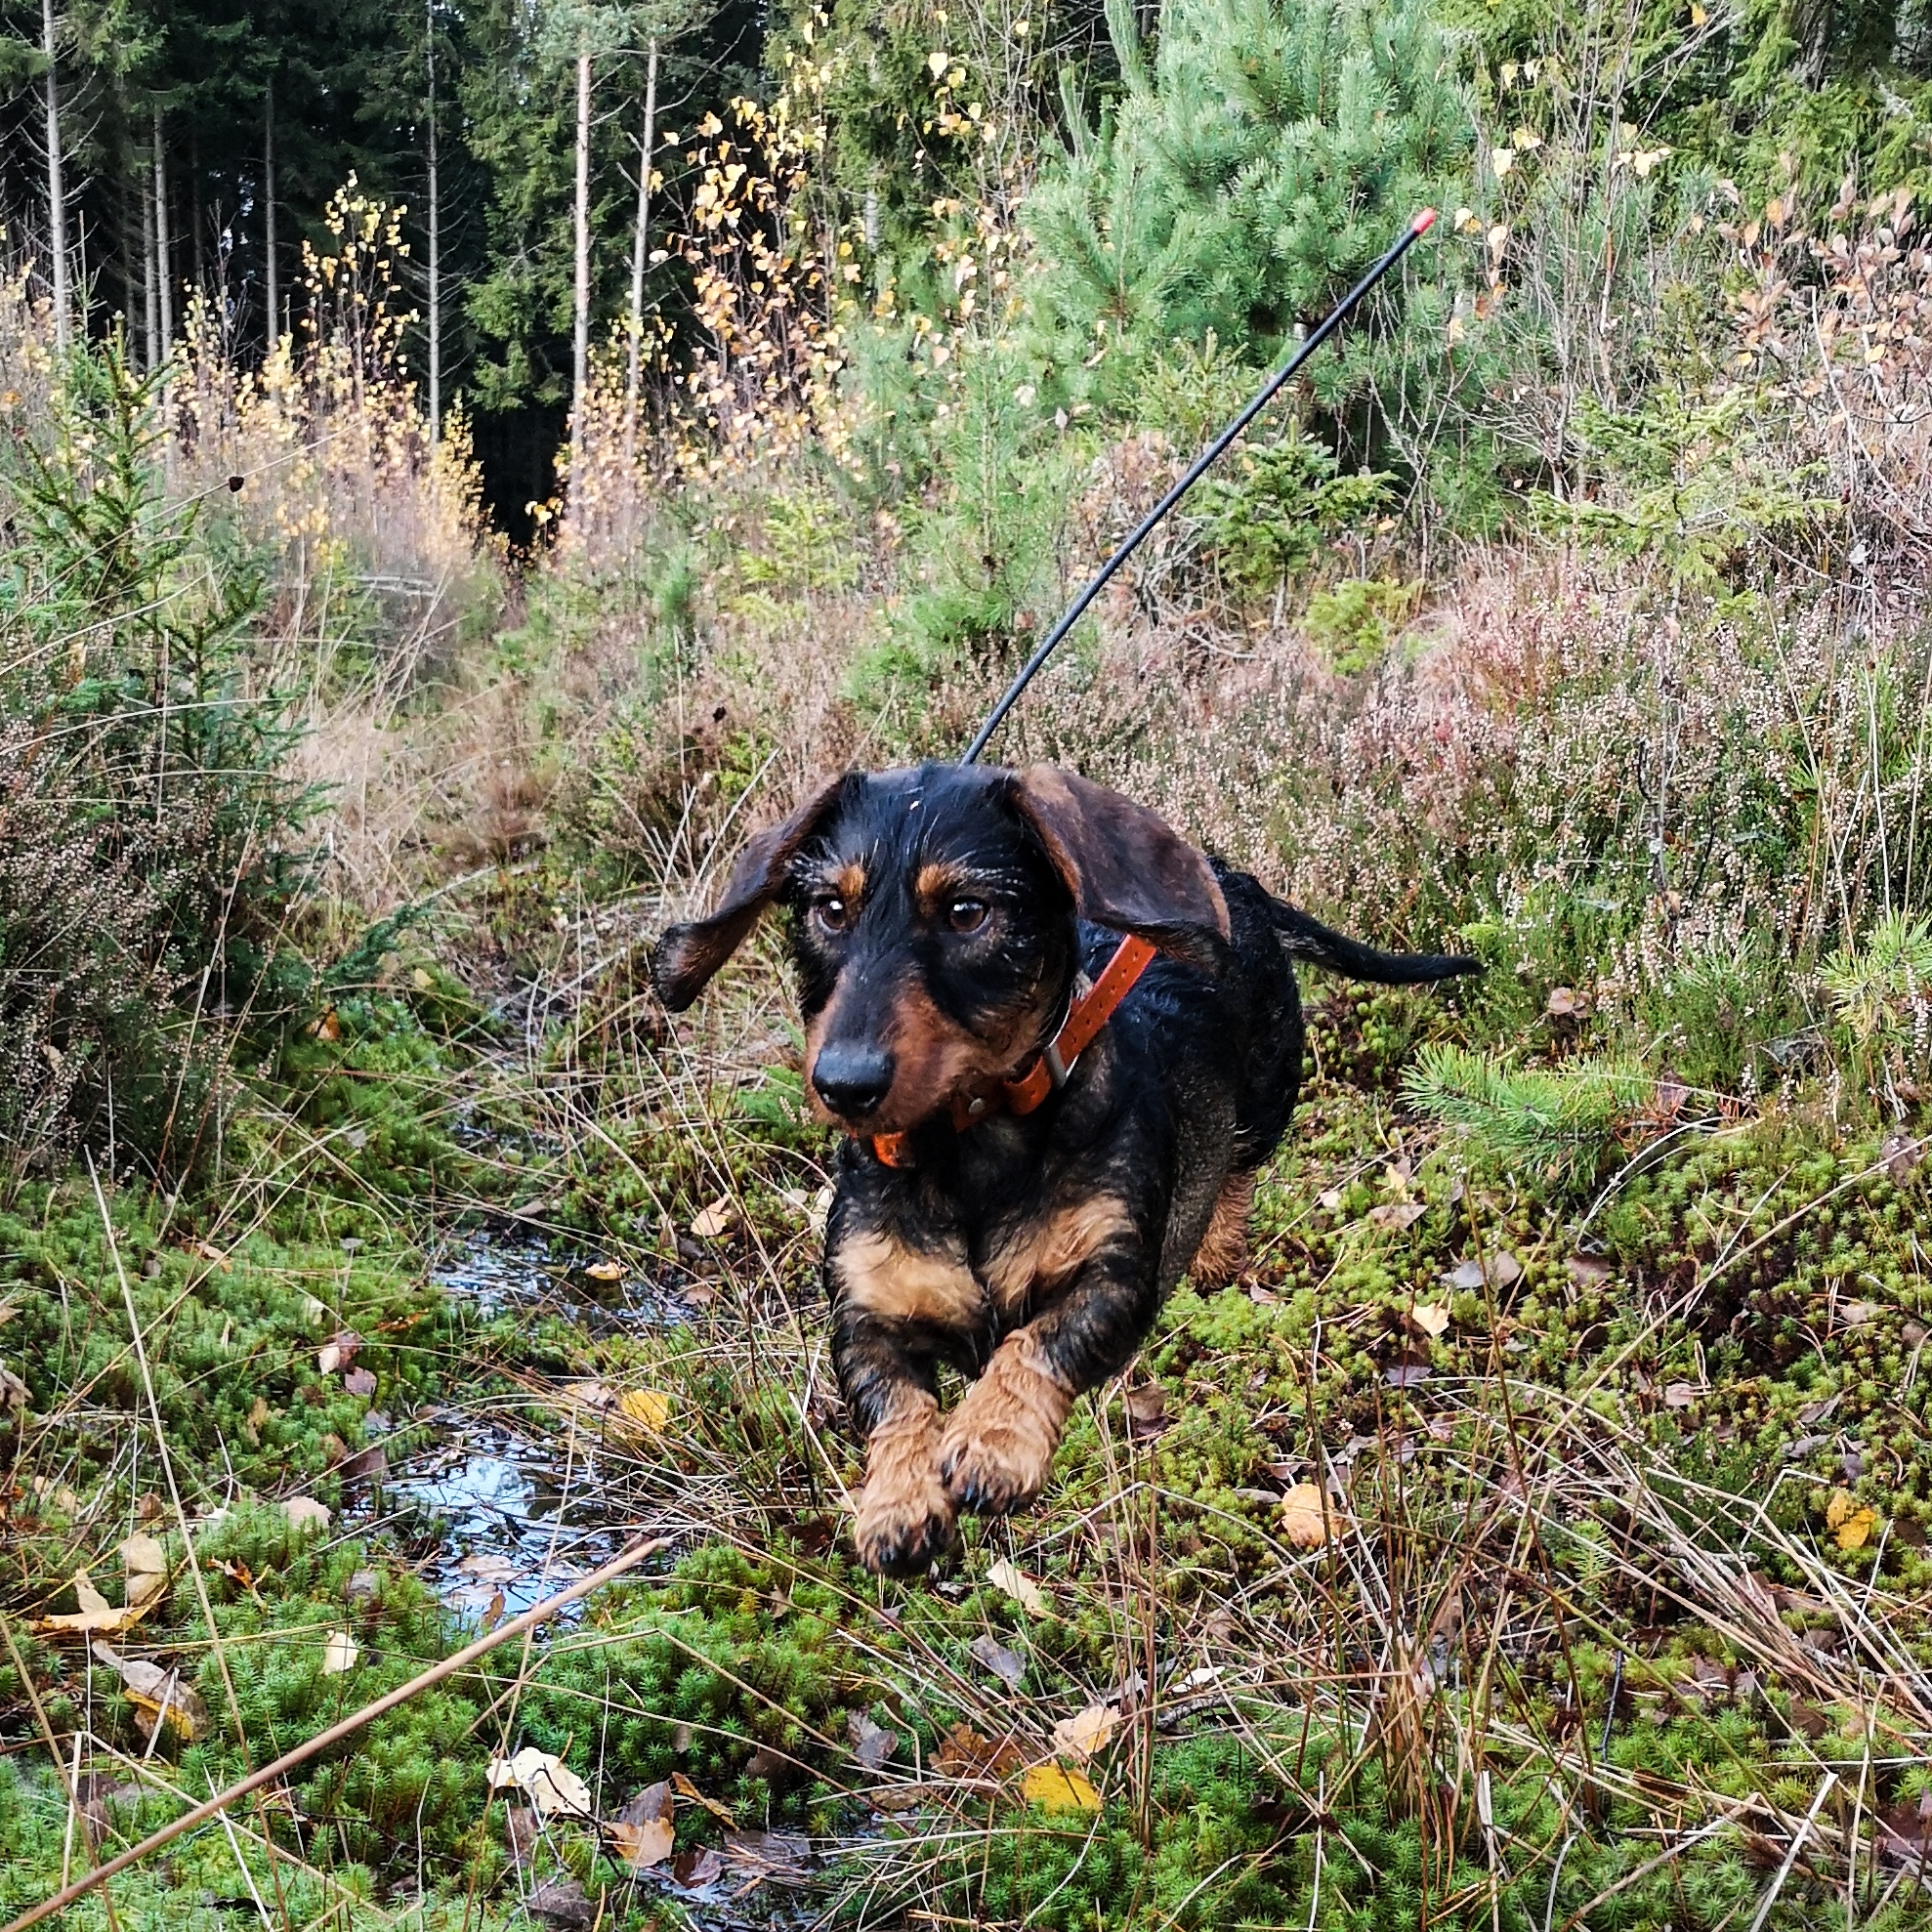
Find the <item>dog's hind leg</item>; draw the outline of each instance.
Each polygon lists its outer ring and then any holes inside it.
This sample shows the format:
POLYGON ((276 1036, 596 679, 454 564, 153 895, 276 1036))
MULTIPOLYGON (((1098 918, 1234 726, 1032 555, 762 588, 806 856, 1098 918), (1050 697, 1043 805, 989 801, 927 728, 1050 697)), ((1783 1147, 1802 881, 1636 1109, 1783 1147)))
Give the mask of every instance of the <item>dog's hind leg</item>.
POLYGON ((1248 1258, 1248 1222, 1252 1207, 1256 1178, 1253 1170, 1236 1170, 1228 1175, 1217 1197, 1209 1224, 1187 1273, 1196 1289, 1216 1289, 1233 1281, 1248 1258))

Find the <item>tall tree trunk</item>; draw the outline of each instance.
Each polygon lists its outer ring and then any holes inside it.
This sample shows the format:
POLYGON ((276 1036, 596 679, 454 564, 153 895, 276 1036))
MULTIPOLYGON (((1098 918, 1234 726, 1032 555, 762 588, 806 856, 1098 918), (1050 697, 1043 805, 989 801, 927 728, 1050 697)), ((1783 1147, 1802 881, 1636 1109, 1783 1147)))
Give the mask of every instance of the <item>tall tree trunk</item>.
POLYGON ((659 42, 654 35, 648 43, 647 85, 631 273, 626 388, 626 461, 634 461, 641 383, 641 344, 652 161, 654 151, 659 42))
POLYGON ((189 204, 191 238, 192 292, 205 296, 209 287, 209 280, 204 253, 204 211, 202 199, 202 175, 198 128, 190 136, 189 171, 189 204))
POLYGON ((153 198, 146 183, 137 181, 137 191, 142 207, 142 231, 143 252, 145 367, 150 374, 160 363, 159 295, 153 198))
POLYGON ((428 333, 430 440, 433 448, 440 442, 441 399, 440 228, 440 192, 434 24, 434 0, 426 5, 428 87, 428 333))
POLYGON ((267 325, 266 336, 268 348, 273 353, 281 332, 276 227, 276 195, 273 76, 268 80, 265 99, 264 199, 267 325))
POLYGON ((570 451, 573 488, 583 446, 588 383, 590 284, 589 181, 592 60, 587 44, 581 46, 577 63, 576 170, 575 179, 575 251, 573 405, 571 415, 570 451))
POLYGON ((157 104, 153 109, 153 202, 156 242, 156 264, 159 300, 160 362, 171 358, 174 343, 173 297, 167 179, 162 110, 157 104))
POLYGON ((43 0, 43 52, 46 63, 45 89, 47 175, 50 226, 51 277, 57 350, 64 354, 69 344, 69 298, 66 221, 56 57, 57 43, 53 0, 43 0))

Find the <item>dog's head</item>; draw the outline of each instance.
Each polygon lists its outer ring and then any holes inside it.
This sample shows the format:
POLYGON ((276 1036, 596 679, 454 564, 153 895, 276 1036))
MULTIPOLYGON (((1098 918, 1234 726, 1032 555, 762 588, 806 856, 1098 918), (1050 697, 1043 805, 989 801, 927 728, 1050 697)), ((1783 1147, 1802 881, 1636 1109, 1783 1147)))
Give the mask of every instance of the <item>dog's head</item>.
POLYGON ((1078 964, 1076 918, 1138 936, 1213 972, 1229 936, 1227 907, 1209 863, 1155 815, 1120 795, 1049 766, 1011 770, 930 765, 880 774, 849 774, 822 786, 792 816, 750 839, 713 914, 665 932, 652 963, 655 983, 668 1009, 687 1008, 774 903, 789 908, 807 1029, 807 1088, 823 1114, 855 1132, 900 1132, 1019 1070, 1062 1015, 1078 964))

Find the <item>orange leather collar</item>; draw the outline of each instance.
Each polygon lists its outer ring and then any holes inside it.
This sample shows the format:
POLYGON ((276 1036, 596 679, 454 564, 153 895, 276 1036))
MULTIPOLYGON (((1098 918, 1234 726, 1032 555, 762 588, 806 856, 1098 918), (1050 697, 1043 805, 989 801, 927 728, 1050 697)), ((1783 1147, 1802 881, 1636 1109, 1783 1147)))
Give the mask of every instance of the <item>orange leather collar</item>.
MULTIPOLYGON (((1066 1081, 1079 1057, 1094 1041, 1156 954, 1155 945, 1131 934, 1123 940, 1093 985, 1074 1000, 1054 1038, 1019 1076, 1003 1082, 989 1094, 956 1098, 951 1106, 952 1124, 960 1132, 1002 1110, 1021 1116, 1032 1113, 1066 1081)), ((869 1136, 874 1155, 887 1167, 912 1166, 909 1131, 869 1136)))

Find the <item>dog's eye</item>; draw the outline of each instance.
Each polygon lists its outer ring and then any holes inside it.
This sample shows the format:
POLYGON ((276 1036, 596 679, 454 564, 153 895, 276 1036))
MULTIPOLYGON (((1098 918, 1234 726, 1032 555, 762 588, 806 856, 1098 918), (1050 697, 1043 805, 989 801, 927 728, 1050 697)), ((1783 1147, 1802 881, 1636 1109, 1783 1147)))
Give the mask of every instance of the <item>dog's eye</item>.
POLYGON ((948 924, 954 932, 964 934, 976 932, 986 924, 988 916, 988 907, 985 903, 970 899, 961 899, 952 903, 948 911, 948 924))
POLYGON ((849 910, 846 900, 837 896, 825 896, 814 901, 812 906, 813 915, 825 930, 835 933, 843 931, 848 924, 849 910))

